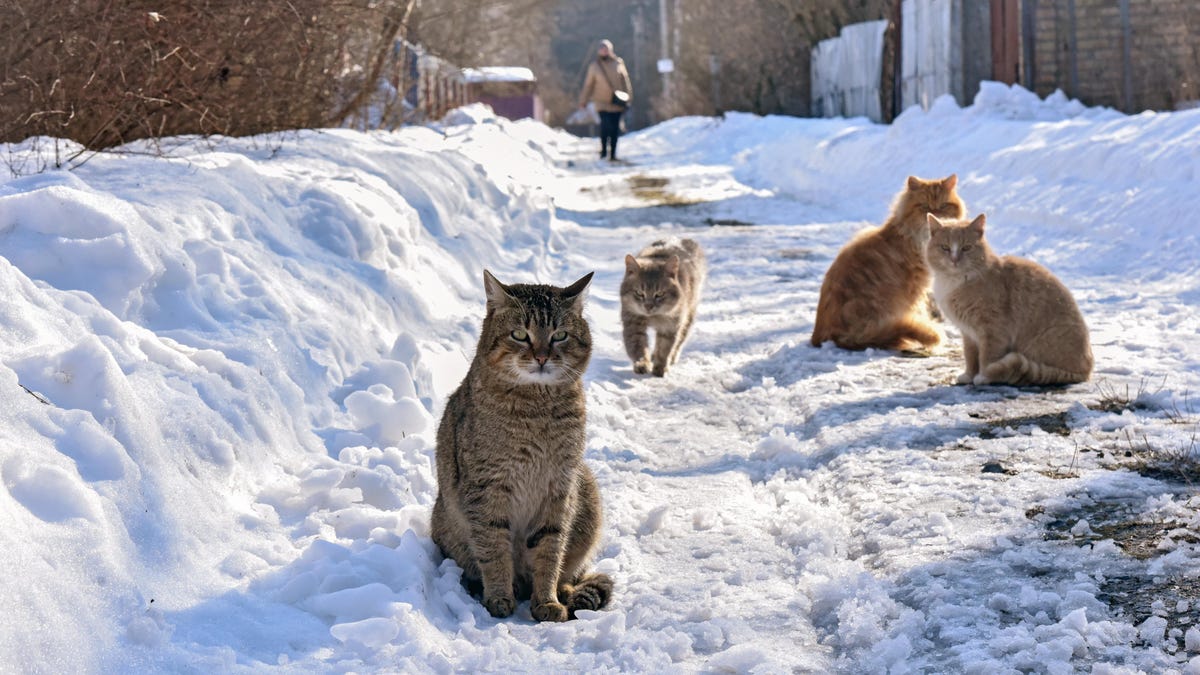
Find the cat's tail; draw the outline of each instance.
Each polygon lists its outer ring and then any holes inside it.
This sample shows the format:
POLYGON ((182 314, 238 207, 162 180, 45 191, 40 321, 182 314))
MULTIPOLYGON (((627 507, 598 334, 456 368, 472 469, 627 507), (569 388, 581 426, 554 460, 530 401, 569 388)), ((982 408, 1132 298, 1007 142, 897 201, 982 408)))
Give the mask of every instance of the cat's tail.
POLYGON ((859 350, 867 348, 874 348, 890 350, 910 350, 931 349, 940 343, 942 336, 932 324, 914 316, 906 316, 898 320, 881 325, 872 326, 869 332, 834 337, 835 344, 845 349, 859 350))
POLYGON ((611 598, 614 584, 610 576, 602 573, 591 573, 583 576, 573 585, 568 588, 569 594, 565 601, 570 617, 574 618, 577 610, 599 610, 606 606, 611 598))
POLYGON ((810 344, 815 347, 819 347, 825 342, 829 340, 831 336, 829 331, 822 325, 819 322, 816 328, 815 328, 810 340, 810 344))
POLYGON ((811 345, 815 347, 819 347, 826 342, 833 339, 836 332, 834 324, 835 320, 833 316, 835 309, 832 302, 823 296, 818 304, 813 331, 810 341, 811 345))
POLYGON ((880 341, 885 344, 892 342, 891 349, 905 349, 918 348, 931 349, 939 344, 942 340, 942 335, 931 323, 923 319, 911 315, 905 317, 892 326, 893 334, 880 341))
POLYGON ((1090 376, 1090 372, 1077 372, 1033 361, 1019 352, 1010 352, 999 360, 988 365, 982 374, 991 382, 1027 385, 1072 384, 1086 381, 1090 376))

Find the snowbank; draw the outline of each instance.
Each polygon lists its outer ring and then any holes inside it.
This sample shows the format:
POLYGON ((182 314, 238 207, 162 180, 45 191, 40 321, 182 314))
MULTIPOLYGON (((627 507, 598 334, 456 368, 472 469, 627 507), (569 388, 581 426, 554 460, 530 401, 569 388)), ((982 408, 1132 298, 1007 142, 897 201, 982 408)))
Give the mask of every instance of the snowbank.
MULTIPOLYGON (((1058 93, 1043 100, 1019 86, 985 82, 971 107, 959 108, 949 96, 938 99, 928 112, 913 106, 888 127, 861 118, 815 120, 730 114, 719 124, 708 118, 680 118, 640 133, 639 139, 656 152, 679 152, 694 160, 726 165, 733 156, 741 180, 872 223, 883 221, 890 200, 910 173, 925 177, 959 174, 959 190, 971 213, 987 212, 990 240, 1003 252, 1032 257, 1055 269, 1159 279, 1175 276, 1194 278, 1200 259, 1200 229, 1193 225, 1200 206, 1200 111, 1125 116, 1111 110, 1089 108, 1058 93)), ((1184 282, 1192 293, 1200 289, 1200 282, 1184 282)))
MULTIPOLYGON (((348 537, 381 540, 402 549, 365 550, 361 564, 413 565, 414 531, 422 534, 435 490, 431 464, 433 412, 465 371, 480 316, 480 270, 486 266, 515 281, 542 277, 554 241, 550 200, 507 179, 502 165, 547 169, 545 154, 496 123, 367 135, 346 131, 306 132, 284 138, 185 142, 167 158, 102 153, 78 169, 12 179, 0 184, 0 379, 5 392, 0 441, 0 569, 4 570, 0 663, 55 671, 122 670, 144 658, 161 665, 197 662, 135 647, 228 645, 241 624, 187 620, 215 598, 280 566, 293 565, 304 580, 332 573, 336 592, 288 577, 279 594, 316 616, 347 622, 377 616, 366 609, 393 599, 364 585, 369 602, 355 601, 343 564, 353 552, 317 542, 348 537)), ((369 646, 395 636, 361 621, 333 631, 339 641, 369 646)), ((289 651, 284 640, 265 659, 289 651)), ((248 645, 261 627, 238 636, 248 645)), ((215 664, 228 647, 211 648, 215 664)))

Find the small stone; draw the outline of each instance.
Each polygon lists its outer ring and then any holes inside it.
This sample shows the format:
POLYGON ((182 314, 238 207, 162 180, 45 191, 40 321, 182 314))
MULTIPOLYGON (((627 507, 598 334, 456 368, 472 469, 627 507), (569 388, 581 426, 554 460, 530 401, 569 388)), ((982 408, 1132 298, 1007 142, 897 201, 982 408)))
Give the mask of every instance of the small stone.
POLYGON ((1006 468, 998 461, 990 460, 983 465, 982 469, 982 473, 988 473, 1008 474, 1015 473, 1006 468))

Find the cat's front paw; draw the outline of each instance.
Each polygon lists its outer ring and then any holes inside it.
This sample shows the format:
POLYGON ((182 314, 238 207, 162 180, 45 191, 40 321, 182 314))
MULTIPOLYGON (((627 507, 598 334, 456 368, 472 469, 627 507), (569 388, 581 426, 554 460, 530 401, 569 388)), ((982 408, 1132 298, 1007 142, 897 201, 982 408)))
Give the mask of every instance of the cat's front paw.
POLYGON ((568 620, 568 610, 563 604, 556 602, 548 602, 532 606, 531 612, 534 619, 540 622, 546 621, 557 622, 563 622, 568 620))
POLYGON ((972 381, 974 385, 981 386, 991 384, 992 380, 983 374, 980 373, 975 375, 972 381))
POLYGON ((654 363, 652 370, 652 374, 657 377, 663 377, 666 373, 669 365, 665 362, 661 363, 654 363))
POLYGON ((962 372, 956 379, 955 383, 958 385, 966 385, 974 383, 975 374, 967 372, 962 372))
POLYGON ((515 610, 516 603, 514 597, 510 596, 496 596, 485 599, 484 605, 490 615, 496 618, 504 618, 512 615, 515 610))
POLYGON ((645 374, 649 372, 651 368, 651 363, 649 359, 643 359, 633 363, 633 369, 636 374, 645 374))

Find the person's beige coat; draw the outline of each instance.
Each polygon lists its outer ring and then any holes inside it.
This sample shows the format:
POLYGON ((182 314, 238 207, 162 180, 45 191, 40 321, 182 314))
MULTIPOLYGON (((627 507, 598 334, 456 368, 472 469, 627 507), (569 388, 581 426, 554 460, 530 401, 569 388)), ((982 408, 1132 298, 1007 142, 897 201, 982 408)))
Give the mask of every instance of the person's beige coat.
POLYGON ((615 56, 609 59, 599 59, 593 60, 588 69, 584 87, 580 96, 579 105, 584 106, 589 101, 594 102, 596 110, 600 112, 622 112, 623 108, 612 103, 614 88, 627 92, 632 96, 632 86, 628 72, 622 59, 615 56))

